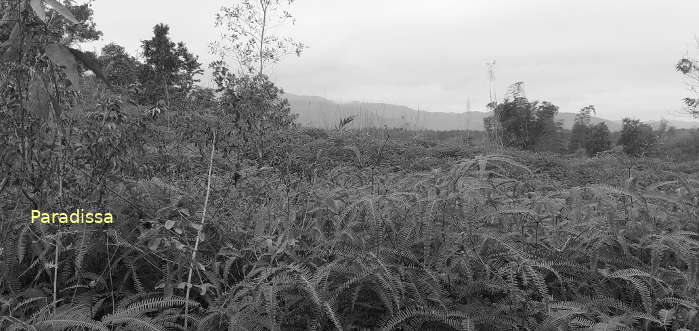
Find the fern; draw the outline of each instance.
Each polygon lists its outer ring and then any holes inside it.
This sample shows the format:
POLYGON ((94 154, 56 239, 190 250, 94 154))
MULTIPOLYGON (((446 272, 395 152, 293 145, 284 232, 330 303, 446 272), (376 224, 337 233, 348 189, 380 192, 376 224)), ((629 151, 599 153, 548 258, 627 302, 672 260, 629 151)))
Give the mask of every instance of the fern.
POLYGON ((391 331, 392 330, 399 325, 413 318, 422 318, 428 321, 440 322, 448 325, 452 323, 453 320, 463 320, 467 321, 465 325, 469 325, 470 323, 469 318, 462 313, 450 311, 441 311, 430 309, 418 308, 412 307, 400 311, 394 315, 381 325, 381 330, 391 331))

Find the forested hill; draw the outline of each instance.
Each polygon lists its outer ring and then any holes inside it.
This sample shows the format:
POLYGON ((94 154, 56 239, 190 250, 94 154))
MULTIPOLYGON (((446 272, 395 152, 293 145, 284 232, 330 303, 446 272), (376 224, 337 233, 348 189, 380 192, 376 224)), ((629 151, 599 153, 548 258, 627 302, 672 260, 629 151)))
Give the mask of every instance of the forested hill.
MULTIPOLYGON (((355 115, 355 119, 349 126, 353 128, 374 127, 401 127, 413 129, 426 129, 443 131, 468 129, 480 131, 484 130, 483 119, 491 115, 491 113, 475 111, 460 113, 430 112, 399 105, 380 103, 357 102, 341 103, 332 101, 321 97, 296 95, 286 93, 285 97, 290 101, 292 112, 299 115, 297 122, 304 126, 324 128, 331 128, 336 126, 340 119, 355 115)), ((563 123, 563 128, 571 129, 576 113, 560 112, 555 119, 563 123)), ((614 121, 592 116, 592 123, 605 122, 611 131, 619 131, 622 125, 621 121, 614 121)), ((699 121, 670 121, 668 124, 679 129, 699 127, 699 121)), ((655 127, 659 124, 659 120, 647 122, 655 127)))

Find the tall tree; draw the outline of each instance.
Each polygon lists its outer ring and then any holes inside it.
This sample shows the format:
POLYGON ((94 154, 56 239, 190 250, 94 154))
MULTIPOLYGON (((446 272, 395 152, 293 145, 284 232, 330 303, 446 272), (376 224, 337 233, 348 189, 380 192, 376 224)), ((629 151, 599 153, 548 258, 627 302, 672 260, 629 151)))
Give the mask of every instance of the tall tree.
POLYGON ((104 73, 107 78, 114 86, 125 87, 131 84, 138 82, 138 76, 140 64, 137 59, 127 53, 124 47, 121 46, 114 43, 111 43, 106 45, 102 48, 101 53, 97 60, 102 67, 104 73))
POLYGON ((573 127, 572 128, 571 136, 568 151, 573 152, 585 147, 585 142, 588 137, 590 133, 591 121, 591 113, 596 113, 595 107, 592 105, 588 105, 590 106, 583 107, 576 115, 573 127))
POLYGON ((620 137, 619 136, 618 144, 623 146, 623 149, 626 154, 637 157, 645 155, 650 152, 657 140, 657 138, 650 125, 640 122, 640 120, 634 120, 627 118, 623 118, 623 125, 620 137))
POLYGON ((198 62, 198 57, 190 53, 183 42, 178 42, 176 53, 180 62, 180 67, 178 71, 176 83, 179 93, 185 96, 192 91, 195 85, 200 80, 196 77, 204 72, 201 67, 201 63, 198 62))
POLYGON ((151 102, 163 99, 169 104, 172 91, 181 96, 185 96, 197 81, 195 77, 203 72, 197 57, 189 52, 183 42, 177 43, 170 40, 168 26, 164 24, 158 24, 153 29, 154 35, 151 39, 142 41, 142 50, 145 61, 140 76, 142 82, 147 91, 151 91, 149 97, 151 102))
POLYGON ((611 149, 611 143, 610 132, 607 126, 604 122, 601 122, 595 125, 594 125, 589 128, 589 132, 584 143, 584 147, 586 151, 589 156, 593 156, 600 152, 602 152, 611 149))
POLYGON ((236 60, 244 72, 262 74, 264 69, 267 64, 279 62, 283 56, 295 53, 298 57, 306 46, 290 37, 282 35, 278 29, 285 24, 294 24, 294 19, 288 8, 295 0, 237 0, 234 5, 221 8, 216 18, 216 26, 222 29, 223 41, 212 44, 212 49, 222 57, 231 56, 236 60))

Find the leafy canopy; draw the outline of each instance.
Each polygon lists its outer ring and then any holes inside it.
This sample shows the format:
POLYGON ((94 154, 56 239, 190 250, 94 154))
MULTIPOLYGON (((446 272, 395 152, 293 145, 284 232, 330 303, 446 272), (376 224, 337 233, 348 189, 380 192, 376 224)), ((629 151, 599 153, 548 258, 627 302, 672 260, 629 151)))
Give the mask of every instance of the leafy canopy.
POLYGON ((172 92, 181 97, 187 95, 198 81, 196 77, 203 72, 197 56, 191 54, 183 42, 175 43, 169 38, 169 26, 160 23, 152 29, 154 34, 151 39, 142 41, 142 50, 145 60, 140 79, 145 88, 149 93, 147 98, 151 103, 163 98, 168 103, 172 92))
POLYGON ((637 157, 648 154, 657 141, 657 137, 653 131, 651 126, 636 119, 624 118, 622 130, 618 142, 618 144, 623 146, 623 149, 626 154, 637 157))
POLYGON ((546 101, 536 101, 530 102, 524 94, 523 83, 519 82, 511 86, 510 91, 503 102, 495 105, 493 110, 494 115, 485 119, 484 122, 486 129, 491 137, 497 134, 501 135, 502 142, 506 146, 522 148, 527 149, 531 148, 544 139, 556 133, 560 130, 560 124, 555 122, 554 118, 558 112, 558 107, 551 103, 546 101))

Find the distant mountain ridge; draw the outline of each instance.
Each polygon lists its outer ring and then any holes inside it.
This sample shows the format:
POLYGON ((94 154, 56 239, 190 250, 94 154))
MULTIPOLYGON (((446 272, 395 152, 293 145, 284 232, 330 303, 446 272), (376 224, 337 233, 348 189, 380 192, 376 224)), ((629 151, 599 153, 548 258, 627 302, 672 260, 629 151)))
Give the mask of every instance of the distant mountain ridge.
MULTIPOLYGON (((299 115, 297 122, 302 125, 311 127, 328 128, 336 127, 340 120, 352 116, 356 117, 348 127, 353 128, 380 127, 387 126, 393 128, 400 127, 408 129, 423 129, 440 131, 457 130, 465 130, 484 131, 483 120, 493 113, 475 111, 460 113, 430 112, 417 110, 409 107, 394 104, 357 102, 342 103, 336 102, 317 96, 305 96, 286 93, 284 97, 288 99, 291 106, 292 112, 299 115)), ((570 129, 573 125, 576 113, 561 112, 556 116, 556 121, 561 121, 565 129, 570 129)), ((611 131, 620 131, 623 122, 592 117, 592 124, 605 122, 611 131)), ((688 128, 699 128, 699 122, 669 120, 669 125, 679 129, 688 128)), ((648 121, 649 124, 655 127, 659 125, 661 121, 648 121)))

